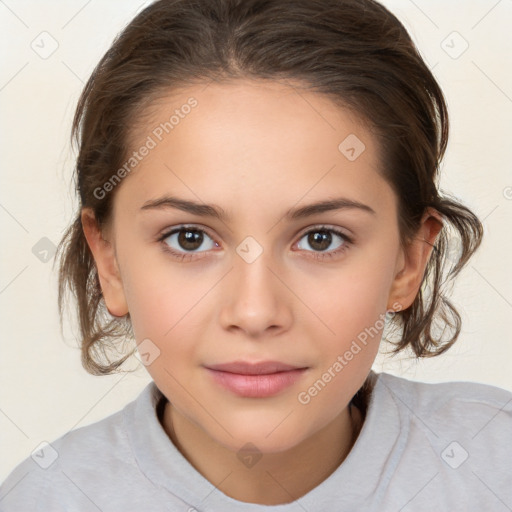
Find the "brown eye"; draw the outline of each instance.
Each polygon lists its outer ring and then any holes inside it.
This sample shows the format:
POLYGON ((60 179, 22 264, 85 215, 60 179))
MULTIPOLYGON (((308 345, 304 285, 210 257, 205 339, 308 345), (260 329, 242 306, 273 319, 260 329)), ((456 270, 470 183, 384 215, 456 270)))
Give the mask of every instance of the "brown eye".
MULTIPOLYGON (((346 246, 350 244, 351 240, 345 235, 337 230, 325 228, 317 228, 307 232, 302 236, 301 240, 306 239, 308 246, 312 248, 314 252, 323 252, 336 253, 346 248, 346 246), (332 244, 336 242, 338 239, 338 242, 333 249, 332 244), (327 250, 331 247, 330 251, 327 250)), ((306 250, 308 249, 304 247, 300 247, 300 241, 299 244, 299 248, 306 250)))
POLYGON ((197 250, 201 248, 207 250, 214 248, 217 245, 206 232, 197 228, 179 227, 162 236, 161 240, 175 252, 179 253, 188 252, 204 252, 197 250))
POLYGON ((201 245, 203 241, 203 234, 197 231, 187 230, 181 230, 177 238, 177 241, 181 248, 188 250, 194 250, 198 249, 201 245))
POLYGON ((315 232, 310 232, 308 235, 308 244, 314 249, 318 251, 323 251, 329 248, 329 247, 332 242, 332 236, 329 232, 325 231, 317 231, 315 232))

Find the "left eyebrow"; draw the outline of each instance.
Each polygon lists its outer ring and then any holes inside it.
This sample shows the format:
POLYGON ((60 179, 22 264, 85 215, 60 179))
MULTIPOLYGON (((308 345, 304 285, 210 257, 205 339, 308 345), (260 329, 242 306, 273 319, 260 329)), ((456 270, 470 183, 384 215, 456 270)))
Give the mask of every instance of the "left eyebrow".
MULTIPOLYGON (((181 210, 198 216, 209 217, 213 217, 223 221, 228 221, 230 217, 226 213, 220 206, 212 204, 199 203, 171 196, 165 196, 155 199, 146 201, 140 210, 154 210, 172 208, 181 210)), ((283 217, 289 221, 305 218, 313 215, 330 211, 346 209, 355 209, 375 215, 377 214, 371 207, 358 201, 346 198, 337 198, 310 204, 302 207, 288 210, 283 217)))
POLYGON ((317 214, 329 211, 347 209, 355 209, 375 215, 377 214, 371 207, 358 201, 346 198, 336 198, 329 200, 323 201, 304 206, 299 208, 288 210, 285 215, 285 219, 292 220, 300 219, 317 214))

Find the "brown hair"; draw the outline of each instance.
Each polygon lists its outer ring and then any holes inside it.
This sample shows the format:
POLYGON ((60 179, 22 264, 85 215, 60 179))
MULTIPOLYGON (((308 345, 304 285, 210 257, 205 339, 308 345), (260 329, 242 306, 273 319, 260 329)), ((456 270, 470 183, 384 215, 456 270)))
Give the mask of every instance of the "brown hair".
POLYGON ((238 79, 292 80, 309 90, 327 95, 337 104, 355 113, 376 135, 379 145, 383 176, 397 194, 400 237, 403 247, 413 239, 426 208, 431 207, 441 214, 444 223, 427 266, 421 287, 412 306, 393 315, 392 324, 400 330, 399 338, 393 342, 395 353, 409 346, 417 357, 434 356, 447 350, 457 340, 461 325, 461 316, 442 292, 442 287, 457 275, 481 243, 483 228, 477 217, 454 198, 439 194, 437 183, 439 167, 446 148, 448 136, 448 112, 443 93, 404 27, 393 14, 375 0, 159 0, 142 10, 118 36, 94 70, 81 95, 74 118, 71 136, 78 146, 75 176, 80 203, 76 218, 60 241, 59 310, 62 318, 65 291, 70 290, 76 299, 80 332, 82 364, 92 374, 108 374, 117 370, 132 354, 116 348, 117 344, 132 337, 129 314, 123 318, 111 317, 105 307, 94 261, 83 232, 80 215, 81 207, 92 207, 100 227, 110 220, 114 191, 101 198, 93 192, 103 186, 126 159, 131 133, 151 102, 185 85, 238 79), (460 252, 455 259, 450 254, 452 240, 460 240, 460 252), (111 360, 108 350, 118 351, 119 359, 111 360), (434 323, 440 321, 441 335, 435 332, 434 323), (443 340, 444 327, 454 331, 443 340), (454 262, 445 278, 446 264, 454 262))

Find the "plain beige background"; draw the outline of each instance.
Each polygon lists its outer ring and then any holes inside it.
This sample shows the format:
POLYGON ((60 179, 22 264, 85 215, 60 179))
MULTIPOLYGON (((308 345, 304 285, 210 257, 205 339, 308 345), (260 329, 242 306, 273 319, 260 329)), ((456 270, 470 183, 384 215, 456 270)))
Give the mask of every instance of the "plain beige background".
MULTIPOLYGON (((0 280, 0 310, 2 314, 0 421, 2 436, 0 480, 43 441, 52 441, 72 429, 100 420, 133 400, 151 379, 141 364, 136 373, 101 377, 90 376, 82 369, 71 326, 65 326, 65 340, 60 335, 56 301, 56 274, 51 267, 51 248, 59 241, 76 208, 72 182, 73 154, 68 142, 71 120, 81 88, 118 31, 148 2, 130 0, 102 2, 81 0, 49 1, 7 0, 0 2, 0 19, 3 64, 0 71, 1 157, 0 219, 2 230, 2 262, 0 280)), ((509 328, 512 315, 512 271, 510 265, 512 249, 512 185, 510 132, 512 117, 512 86, 510 60, 512 41, 509 33, 512 22, 512 2, 505 0, 453 1, 442 0, 386 0, 382 1, 405 24, 444 91, 448 101, 451 124, 450 140, 443 168, 441 188, 457 196, 479 216, 485 227, 484 243, 456 283, 452 297, 462 316, 463 327, 459 342, 445 356, 417 362, 402 357, 391 359, 380 356, 374 369, 428 382, 466 380, 491 384, 512 390, 512 341, 509 328)), ((139 365, 135 357, 129 369, 139 365)))

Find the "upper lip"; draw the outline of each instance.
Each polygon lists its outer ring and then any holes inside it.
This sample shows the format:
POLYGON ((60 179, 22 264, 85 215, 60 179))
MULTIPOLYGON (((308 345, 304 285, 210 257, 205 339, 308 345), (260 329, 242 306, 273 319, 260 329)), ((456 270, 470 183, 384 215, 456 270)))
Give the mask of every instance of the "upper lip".
POLYGON ((236 361, 227 363, 214 365, 208 365, 207 368, 214 370, 232 373, 250 375, 271 374, 279 372, 287 371, 305 368, 305 367, 296 366, 276 361, 249 362, 241 361, 236 361))

